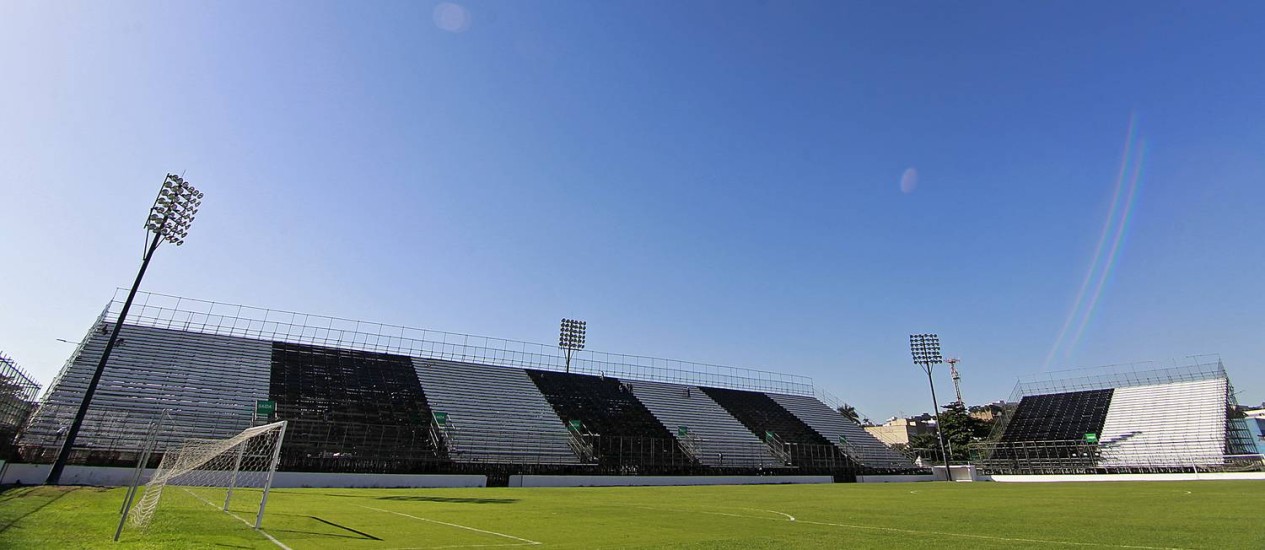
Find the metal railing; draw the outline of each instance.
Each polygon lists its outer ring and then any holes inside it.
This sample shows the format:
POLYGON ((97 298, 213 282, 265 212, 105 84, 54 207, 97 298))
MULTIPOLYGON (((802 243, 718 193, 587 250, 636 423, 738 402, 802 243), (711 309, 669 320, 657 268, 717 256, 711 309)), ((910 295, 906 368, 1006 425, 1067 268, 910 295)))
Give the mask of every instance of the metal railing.
POLYGON ((1224 452, 1224 442, 1217 440, 1184 440, 1149 442, 1124 439, 1116 442, 1091 443, 1079 440, 1057 441, 995 442, 976 442, 971 447, 972 462, 984 473, 1006 474, 1148 473, 1243 471, 1265 471, 1265 461, 1260 454, 1229 454, 1224 452))
POLYGON ((679 444, 686 453, 697 460, 702 460, 703 458, 700 448, 700 440, 695 434, 688 432, 678 433, 677 438, 679 444))
POLYGON ((0 459, 6 458, 13 440, 17 433, 25 424, 36 406, 36 401, 40 387, 29 374, 24 371, 12 358, 0 351, 0 459))
POLYGON ((1186 356, 1179 362, 1175 358, 1167 364, 1151 361, 1127 363, 1040 373, 1020 378, 1010 396, 1009 402, 1019 402, 1024 396, 1164 384, 1178 382, 1196 381, 1227 377, 1221 358, 1216 354, 1186 356))
MULTIPOLYGON (((427 358, 434 358, 555 371, 566 371, 565 358, 556 347, 545 344, 409 327, 207 301, 139 291, 126 324, 252 339, 296 343, 427 358)), ((662 358, 584 350, 573 354, 570 371, 623 378, 814 396, 819 394, 810 377, 765 371, 662 358)), ((122 305, 121 288, 104 310, 99 321, 114 322, 122 305)))
POLYGON ((785 464, 792 464, 792 456, 787 444, 773 432, 770 431, 765 433, 764 441, 768 446, 774 455, 785 464))
POLYGON ((578 420, 567 424, 568 438, 568 443, 571 449, 580 460, 584 463, 592 463, 597 461, 595 447, 593 443, 596 435, 590 432, 578 420))

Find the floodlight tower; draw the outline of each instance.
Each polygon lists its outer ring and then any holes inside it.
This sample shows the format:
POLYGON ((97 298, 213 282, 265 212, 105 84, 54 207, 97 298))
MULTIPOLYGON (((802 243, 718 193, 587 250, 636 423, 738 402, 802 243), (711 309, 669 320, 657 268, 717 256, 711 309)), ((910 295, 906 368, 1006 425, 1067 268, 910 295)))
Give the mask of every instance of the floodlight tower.
POLYGON ((934 388, 934 383, 932 375, 934 365, 943 363, 938 335, 934 334, 915 334, 910 336, 910 347, 914 363, 922 368, 927 376, 933 401, 933 410, 937 423, 937 438, 946 465, 946 481, 952 481, 951 472, 951 460, 946 448, 942 425, 939 413, 939 407, 934 388))
POLYGON ((58 455, 45 481, 46 485, 54 485, 58 483, 101 377, 147 268, 158 246, 165 241, 176 246, 182 245, 204 195, 182 178, 174 174, 167 174, 144 227, 153 235, 146 235, 146 248, 140 269, 119 314, 95 371, 88 385, 76 415, 70 426, 58 455))
POLYGON ((584 349, 586 330, 586 321, 576 320, 563 318, 561 321, 559 343, 559 347, 564 350, 565 358, 566 372, 569 372, 571 360, 574 352, 584 349))
POLYGON ((960 375, 956 368, 956 364, 960 362, 960 359, 955 357, 944 361, 950 365, 951 376, 955 387, 956 399, 956 403, 965 407, 960 388, 960 375))

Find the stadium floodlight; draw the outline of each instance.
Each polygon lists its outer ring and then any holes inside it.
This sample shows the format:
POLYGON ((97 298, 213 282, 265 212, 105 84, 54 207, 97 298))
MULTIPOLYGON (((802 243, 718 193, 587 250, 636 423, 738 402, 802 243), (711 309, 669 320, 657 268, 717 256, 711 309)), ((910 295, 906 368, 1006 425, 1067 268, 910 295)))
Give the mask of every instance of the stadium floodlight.
POLYGON ((569 373, 571 360, 574 352, 584 349, 586 330, 586 322, 578 320, 564 318, 561 320, 559 342, 559 348, 563 349, 565 354, 565 371, 569 373))
POLYGON ((947 450, 941 421, 939 413, 939 407, 934 388, 934 383, 932 375, 934 365, 944 363, 940 348, 939 336, 935 334, 911 334, 910 339, 910 346, 913 362, 924 370, 927 376, 933 401, 933 412, 935 416, 937 425, 936 429, 937 437, 946 468, 946 481, 952 481, 951 468, 951 459, 947 450))
POLYGON ((165 241, 176 246, 182 245, 201 204, 204 195, 180 176, 168 173, 157 196, 144 226, 153 235, 146 235, 146 249, 139 271, 119 314, 95 371, 88 385, 75 417, 70 426, 58 455, 44 483, 52 486, 58 483, 101 377, 147 268, 158 246, 165 241))

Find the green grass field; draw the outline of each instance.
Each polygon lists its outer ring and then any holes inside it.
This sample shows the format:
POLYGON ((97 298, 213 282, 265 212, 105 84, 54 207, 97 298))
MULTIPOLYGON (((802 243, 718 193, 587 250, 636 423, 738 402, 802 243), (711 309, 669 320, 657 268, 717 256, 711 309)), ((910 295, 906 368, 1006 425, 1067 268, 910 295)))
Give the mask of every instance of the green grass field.
POLYGON ((111 542, 124 489, 23 487, 0 492, 0 548, 218 548, 367 549, 512 547, 585 548, 917 548, 939 549, 1036 548, 1265 548, 1260 509, 1265 493, 1264 482, 1185 482, 1043 484, 941 483, 550 489, 283 489, 273 491, 261 533, 244 522, 253 519, 252 502, 242 497, 227 515, 206 501, 222 501, 222 491, 169 487, 148 532, 127 528, 119 544, 111 542))

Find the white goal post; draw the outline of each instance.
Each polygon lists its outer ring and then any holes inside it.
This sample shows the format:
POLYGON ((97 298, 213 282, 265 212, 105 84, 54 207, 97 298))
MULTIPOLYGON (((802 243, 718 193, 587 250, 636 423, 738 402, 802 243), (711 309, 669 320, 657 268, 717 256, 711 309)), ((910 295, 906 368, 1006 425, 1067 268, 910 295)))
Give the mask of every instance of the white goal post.
POLYGON ((126 522, 131 508, 131 523, 137 527, 147 527, 152 520, 165 487, 172 486, 211 488, 224 491, 223 510, 228 511, 235 489, 261 489, 254 525, 256 529, 260 527, 272 482, 279 460, 287 422, 282 421, 249 428, 230 438, 213 440, 191 439, 186 441, 177 449, 169 450, 145 488, 144 494, 133 508, 125 502, 119 528, 126 522))

